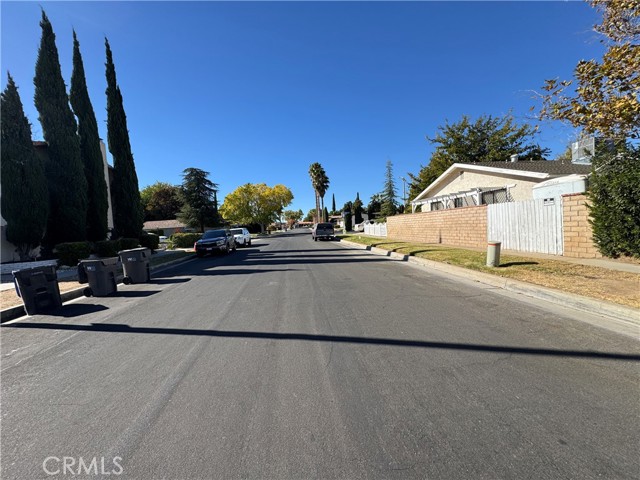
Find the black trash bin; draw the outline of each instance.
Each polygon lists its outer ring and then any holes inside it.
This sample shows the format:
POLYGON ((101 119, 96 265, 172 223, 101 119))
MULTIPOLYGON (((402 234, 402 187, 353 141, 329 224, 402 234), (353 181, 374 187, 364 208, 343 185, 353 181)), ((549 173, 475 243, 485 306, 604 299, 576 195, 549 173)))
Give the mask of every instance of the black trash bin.
POLYGON ((118 252, 123 266, 124 274, 123 282, 126 284, 137 283, 146 283, 150 281, 150 262, 151 250, 147 248, 142 247, 138 248, 125 250, 118 252))
POLYGON ((60 308, 62 304, 55 265, 30 268, 12 272, 14 279, 14 283, 18 296, 22 298, 25 310, 28 315, 33 315, 55 309, 60 308))
POLYGON ((84 292, 85 296, 94 296, 99 297, 111 295, 117 291, 117 287, 116 274, 118 257, 111 258, 89 259, 81 260, 78 266, 78 279, 80 283, 88 283, 89 287, 85 288, 84 292))

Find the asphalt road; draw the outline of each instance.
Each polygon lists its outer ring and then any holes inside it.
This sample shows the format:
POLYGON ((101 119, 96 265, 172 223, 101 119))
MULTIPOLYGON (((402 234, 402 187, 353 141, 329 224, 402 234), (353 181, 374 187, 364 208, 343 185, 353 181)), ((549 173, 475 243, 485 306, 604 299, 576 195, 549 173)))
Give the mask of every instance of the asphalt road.
POLYGON ((117 297, 78 299, 53 316, 35 316, 1 326, 2 379, 1 472, 2 479, 64 478, 134 478, 201 479, 410 478, 435 479, 636 479, 640 477, 640 359, 638 339, 601 329, 550 307, 523 302, 502 292, 330 242, 312 242, 307 230, 255 241, 253 246, 223 257, 197 259, 161 273, 150 284, 121 286, 117 297))

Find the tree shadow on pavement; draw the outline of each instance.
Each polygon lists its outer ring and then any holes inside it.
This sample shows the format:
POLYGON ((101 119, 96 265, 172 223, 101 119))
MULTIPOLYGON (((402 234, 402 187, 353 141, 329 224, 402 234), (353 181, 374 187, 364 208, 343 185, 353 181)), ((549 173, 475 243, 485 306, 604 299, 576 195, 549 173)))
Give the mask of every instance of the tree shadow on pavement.
POLYGON ((23 322, 1 326, 0 328, 41 329, 111 333, 157 334, 164 335, 205 336, 210 337, 267 340, 285 340, 380 346, 404 347, 426 349, 439 349, 459 351, 472 351, 476 352, 541 356, 629 361, 640 362, 640 354, 636 354, 582 350, 574 350, 493 345, 403 339, 345 336, 316 334, 217 330, 173 328, 159 327, 134 327, 124 324, 110 324, 106 323, 83 325, 63 324, 32 322, 23 322))

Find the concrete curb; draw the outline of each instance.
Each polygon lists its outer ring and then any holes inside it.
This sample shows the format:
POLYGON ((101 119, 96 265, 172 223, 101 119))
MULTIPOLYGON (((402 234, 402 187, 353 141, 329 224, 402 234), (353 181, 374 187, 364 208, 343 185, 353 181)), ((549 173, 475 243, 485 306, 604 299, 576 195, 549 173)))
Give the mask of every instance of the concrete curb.
POLYGON ((590 313, 597 314, 625 321, 640 327, 640 310, 586 297, 560 291, 512 279, 497 276, 443 263, 402 254, 374 247, 366 246, 341 239, 341 244, 391 258, 396 260, 403 261, 461 277, 491 286, 563 306, 590 313))
MULTIPOLYGON (((27 315, 23 305, 19 305, 0 310, 0 323, 4 323, 27 315)), ((194 259, 193 255, 164 263, 151 268, 151 272, 157 273, 181 263, 185 263, 194 259)), ((85 286, 61 293, 61 299, 63 304, 71 300, 84 296, 84 292, 85 286)), ((117 279, 118 285, 122 284, 123 276, 118 276, 117 279)))

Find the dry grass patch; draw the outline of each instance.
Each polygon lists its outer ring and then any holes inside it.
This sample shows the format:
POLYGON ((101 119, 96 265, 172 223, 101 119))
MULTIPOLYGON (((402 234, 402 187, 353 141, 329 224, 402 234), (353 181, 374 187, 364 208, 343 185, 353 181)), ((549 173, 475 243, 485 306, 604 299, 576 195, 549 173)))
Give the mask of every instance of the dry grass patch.
POLYGON ((640 275, 597 267, 570 263, 563 261, 520 256, 502 255, 500 268, 487 267, 485 252, 436 245, 394 241, 357 235, 341 236, 346 240, 399 253, 453 265, 551 288, 570 293, 589 297, 635 308, 640 308, 640 275))

